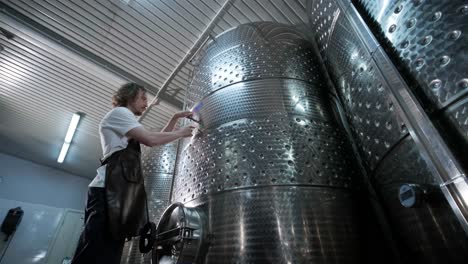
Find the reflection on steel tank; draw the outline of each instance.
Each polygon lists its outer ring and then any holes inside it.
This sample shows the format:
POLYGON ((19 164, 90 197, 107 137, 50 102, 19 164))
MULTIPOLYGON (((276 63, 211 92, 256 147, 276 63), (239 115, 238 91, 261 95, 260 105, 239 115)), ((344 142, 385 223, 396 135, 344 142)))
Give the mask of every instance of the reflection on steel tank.
MULTIPOLYGON (((188 91, 187 104, 197 111, 193 118, 200 121, 200 129, 197 135, 182 142, 177 163, 172 202, 181 202, 186 206, 199 208, 206 217, 207 232, 210 236, 209 246, 201 263, 219 263, 221 259, 225 263, 356 263, 361 261, 364 249, 359 241, 363 241, 362 223, 355 191, 359 187, 362 177, 356 167, 349 143, 335 120, 329 103, 326 82, 322 74, 316 51, 303 34, 291 27, 276 23, 261 22, 242 25, 218 36, 208 47, 194 75, 194 79, 188 91)), ((185 251, 181 250, 176 255, 183 255, 185 251)))
MULTIPOLYGON (((413 90, 445 140, 456 139, 458 146, 466 151, 467 135, 466 125, 467 65, 467 41, 462 39, 467 30, 467 16, 468 6, 462 1, 409 0, 403 1, 384 1, 362 0, 352 2, 343 0, 316 0, 308 2, 308 12, 311 30, 317 33, 315 38, 322 57, 340 98, 354 139, 376 190, 386 211, 403 263, 465 263, 468 256, 468 238, 451 207, 441 192, 438 178, 433 166, 422 153, 417 145, 417 139, 411 135, 401 109, 392 97, 392 91, 389 81, 389 72, 381 71, 382 44, 397 55, 392 58, 402 74, 412 80, 413 90), (412 194, 415 204, 406 208, 401 195, 412 194), (440 124, 449 124, 441 129, 440 124), (370 29, 376 34, 372 36, 370 29)), ((453 148, 454 153, 460 152, 453 148)))
POLYGON ((468 145, 468 63, 468 42, 466 36, 468 29, 468 2, 462 0, 442 1, 432 0, 392 1, 382 4, 378 4, 371 0, 360 0, 356 2, 368 19, 372 21, 373 27, 387 43, 388 48, 392 48, 395 55, 395 59, 412 78, 414 91, 433 118, 443 132, 450 135, 446 139, 464 163, 468 165, 468 156, 466 152, 468 145))

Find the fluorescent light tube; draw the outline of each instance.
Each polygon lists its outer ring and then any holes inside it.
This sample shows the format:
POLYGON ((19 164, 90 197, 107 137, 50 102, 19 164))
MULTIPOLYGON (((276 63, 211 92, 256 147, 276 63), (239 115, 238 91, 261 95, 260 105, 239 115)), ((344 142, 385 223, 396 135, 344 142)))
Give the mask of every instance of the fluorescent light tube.
POLYGON ((70 122, 68 130, 65 138, 65 142, 70 144, 73 137, 79 121, 81 116, 75 113, 72 118, 71 122, 70 122))
POLYGON ((61 151, 57 160, 58 163, 62 163, 64 160, 69 148, 70 144, 71 143, 64 143, 62 147, 61 151))
POLYGON ((57 160, 58 164, 63 162, 65 158, 69 148, 78 124, 81 116, 80 115, 75 113, 72 118, 70 123, 68 129, 61 151, 57 160))

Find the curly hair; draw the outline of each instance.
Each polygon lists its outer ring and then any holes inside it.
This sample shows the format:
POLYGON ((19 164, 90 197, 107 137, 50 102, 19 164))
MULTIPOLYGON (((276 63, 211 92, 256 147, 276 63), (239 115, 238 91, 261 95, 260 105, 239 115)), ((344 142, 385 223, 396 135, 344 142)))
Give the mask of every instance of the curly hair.
POLYGON ((112 98, 112 106, 117 107, 121 106, 126 107, 129 103, 135 99, 138 94, 139 90, 140 91, 146 92, 146 89, 142 86, 138 84, 132 82, 123 85, 115 92, 112 98))

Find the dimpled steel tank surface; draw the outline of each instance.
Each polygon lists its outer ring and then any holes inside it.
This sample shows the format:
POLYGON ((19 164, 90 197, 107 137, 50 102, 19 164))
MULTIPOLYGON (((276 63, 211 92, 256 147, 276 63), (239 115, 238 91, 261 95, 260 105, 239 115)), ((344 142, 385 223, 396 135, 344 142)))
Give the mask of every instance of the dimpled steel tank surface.
POLYGON ((417 87, 413 89, 424 103, 426 111, 433 112, 434 120, 441 123, 440 128, 445 133, 449 134, 453 141, 451 146, 465 163, 468 164, 468 158, 465 151, 468 146, 468 65, 468 43, 466 35, 468 31, 468 2, 463 0, 441 1, 433 0, 391 1, 387 3, 377 3, 380 1, 364 0, 355 1, 373 22, 382 36, 392 47, 397 56, 396 60, 411 74, 417 87))
POLYGON ((193 117, 201 122, 201 132, 194 137, 181 142, 171 202, 182 202, 185 206, 200 208, 206 216, 209 236, 209 246, 201 263, 357 263, 361 257, 358 205, 353 193, 360 179, 348 142, 335 121, 328 100, 326 83, 322 77, 316 52, 301 33, 290 27, 276 23, 263 22, 242 25, 219 36, 209 45, 195 72, 193 81, 189 90, 187 107, 195 106, 197 112, 193 117))
MULTIPOLYGON (((344 108, 352 134, 388 218, 394 239, 403 263, 466 263, 468 256, 468 237, 457 217, 456 212, 441 192, 441 186, 450 185, 450 180, 443 182, 438 178, 430 159, 424 156, 416 134, 411 134, 412 119, 404 118, 418 112, 414 107, 408 115, 394 98, 396 94, 392 88, 399 85, 395 76, 389 69, 387 61, 382 59, 383 47, 390 47, 394 54, 391 62, 400 66, 399 70, 413 80, 412 90, 430 118, 423 125, 436 125, 442 138, 448 143, 454 154, 460 154, 459 148, 464 149, 464 154, 457 156, 466 167, 467 121, 465 107, 468 89, 465 83, 467 76, 467 43, 466 39, 468 6, 466 1, 408 0, 404 1, 344 0, 314 0, 308 2, 308 13, 312 32, 317 32, 316 37, 317 44, 344 108), (423 195, 416 196, 418 204, 404 206, 399 192, 407 183, 423 190, 423 195), (370 32, 377 32, 378 40, 370 36, 370 32), (452 138, 456 143, 456 149, 450 142, 452 138)), ((436 139, 432 136, 429 149, 434 149, 436 139)), ((465 175, 460 175, 458 181, 463 182, 465 175)))

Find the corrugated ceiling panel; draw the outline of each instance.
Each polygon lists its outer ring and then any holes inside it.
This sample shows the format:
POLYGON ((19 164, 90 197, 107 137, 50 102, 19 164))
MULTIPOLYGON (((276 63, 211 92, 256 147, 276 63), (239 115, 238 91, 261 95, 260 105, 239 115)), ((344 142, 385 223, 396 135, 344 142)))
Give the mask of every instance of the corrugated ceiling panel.
POLYGON ((211 18, 220 7, 216 2, 210 3, 213 9, 201 1, 130 1, 126 4, 119 0, 105 1, 41 1, 11 0, 6 2, 39 23, 45 25, 60 34, 123 68, 127 71, 156 86, 161 86, 171 72, 197 39, 199 35, 209 22, 211 18), (196 15, 183 17, 189 10, 196 15), (194 31, 194 23, 202 27, 194 31))

